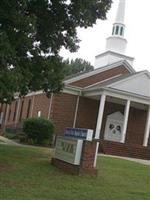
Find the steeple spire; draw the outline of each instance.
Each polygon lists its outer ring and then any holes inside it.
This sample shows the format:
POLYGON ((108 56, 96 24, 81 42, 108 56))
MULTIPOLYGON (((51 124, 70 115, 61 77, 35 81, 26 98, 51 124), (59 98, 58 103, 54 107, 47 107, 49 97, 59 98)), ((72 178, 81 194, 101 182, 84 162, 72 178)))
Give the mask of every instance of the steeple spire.
POLYGON ((125 14, 125 8, 126 0, 120 0, 117 13, 115 23, 113 24, 112 37, 111 35, 108 39, 107 37, 106 50, 109 51, 113 51, 118 53, 123 54, 125 53, 127 41, 124 37, 125 26, 124 22, 125 14))
POLYGON ((118 23, 124 24, 125 12, 125 5, 126 1, 124 0, 120 0, 117 13, 115 22, 118 23))

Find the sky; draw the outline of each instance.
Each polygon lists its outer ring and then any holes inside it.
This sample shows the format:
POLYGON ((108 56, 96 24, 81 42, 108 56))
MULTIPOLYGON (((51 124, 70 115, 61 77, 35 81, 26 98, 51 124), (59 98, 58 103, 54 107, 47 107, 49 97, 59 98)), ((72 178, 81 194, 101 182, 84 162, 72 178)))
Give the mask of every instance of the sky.
MULTIPOLYGON (((127 56, 130 56, 135 58, 133 66, 136 71, 145 70, 145 69, 150 71, 150 0, 126 0, 126 8, 125 25, 126 23, 125 37, 128 41, 126 53, 127 56)), ((83 29, 78 29, 78 36, 81 41, 79 45, 80 47, 77 53, 70 53, 64 49, 59 53, 62 57, 71 59, 80 58, 84 59, 90 62, 94 67, 95 56, 105 51, 106 38, 110 36, 112 31, 112 25, 115 20, 119 0, 114 0, 111 8, 107 14, 107 20, 101 21, 103 20, 97 20, 97 23, 91 28, 83 29)))

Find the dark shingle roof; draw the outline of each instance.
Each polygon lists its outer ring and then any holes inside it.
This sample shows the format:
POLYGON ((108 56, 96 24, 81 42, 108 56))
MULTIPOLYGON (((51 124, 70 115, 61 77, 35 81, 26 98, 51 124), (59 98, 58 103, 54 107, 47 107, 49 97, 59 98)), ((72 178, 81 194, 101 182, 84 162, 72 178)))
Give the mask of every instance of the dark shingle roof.
POLYGON ((133 74, 124 74, 117 77, 115 77, 111 79, 104 81, 94 86, 88 87, 90 88, 94 88, 107 87, 109 85, 122 80, 127 78, 130 77, 134 76, 142 72, 142 71, 138 72, 137 72, 133 74))

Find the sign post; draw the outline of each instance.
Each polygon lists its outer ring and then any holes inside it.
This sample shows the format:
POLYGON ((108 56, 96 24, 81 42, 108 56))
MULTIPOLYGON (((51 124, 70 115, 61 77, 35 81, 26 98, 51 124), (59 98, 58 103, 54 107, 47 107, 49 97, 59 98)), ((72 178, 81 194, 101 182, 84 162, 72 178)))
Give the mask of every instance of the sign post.
POLYGON ((58 136, 56 142, 55 152, 54 156, 52 160, 52 164, 61 169, 69 173, 77 175, 88 175, 95 176, 97 175, 97 171, 95 167, 94 166, 94 161, 95 155, 96 143, 93 139, 93 130, 89 129, 70 128, 66 128, 64 135, 65 136, 58 136))

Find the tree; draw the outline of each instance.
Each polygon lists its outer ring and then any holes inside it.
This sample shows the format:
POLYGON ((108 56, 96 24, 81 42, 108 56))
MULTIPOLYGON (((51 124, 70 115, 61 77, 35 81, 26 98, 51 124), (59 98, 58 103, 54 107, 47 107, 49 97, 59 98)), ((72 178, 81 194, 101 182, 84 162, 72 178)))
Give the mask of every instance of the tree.
POLYGON ((106 14, 110 7, 113 0, 86 0, 82 1, 76 0, 7 0, 1 0, 0 3, 0 103, 8 103, 12 101, 16 92, 21 96, 26 94, 30 91, 42 90, 47 93, 48 97, 51 92, 57 92, 61 90, 63 77, 64 77, 62 59, 59 55, 60 48, 64 47, 72 52, 78 51, 79 39, 78 40, 76 27, 82 27, 86 28, 95 24, 97 19, 106 19, 106 14))
POLYGON ((64 72, 65 76, 68 76, 80 73, 84 73, 94 70, 94 68, 91 64, 91 63, 84 60, 80 58, 77 58, 74 60, 69 61, 69 59, 65 60, 64 63, 65 67, 64 68, 64 72))

